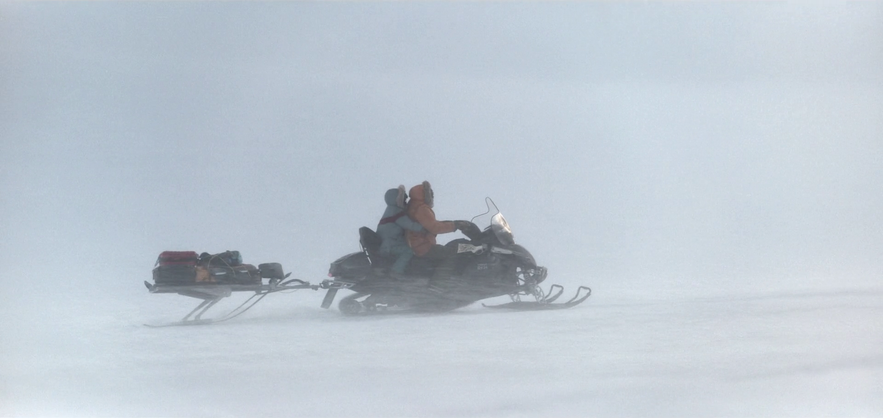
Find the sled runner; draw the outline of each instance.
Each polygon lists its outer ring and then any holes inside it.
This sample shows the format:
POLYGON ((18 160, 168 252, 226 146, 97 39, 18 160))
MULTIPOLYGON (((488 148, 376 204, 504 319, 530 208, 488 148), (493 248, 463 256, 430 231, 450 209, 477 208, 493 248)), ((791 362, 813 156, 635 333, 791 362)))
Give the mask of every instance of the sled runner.
POLYGON ((143 324, 152 327, 159 327, 185 325, 198 325, 222 322, 236 317, 248 310, 270 293, 308 289, 316 290, 320 287, 298 279, 288 279, 290 273, 284 273, 280 263, 269 263, 261 264, 257 267, 243 263, 240 255, 236 250, 213 255, 204 253, 198 257, 195 252, 175 252, 167 251, 160 254, 153 272, 154 284, 143 282, 150 293, 171 293, 201 299, 201 303, 178 322, 157 325, 143 324), (236 308, 222 316, 211 319, 201 319, 203 314, 223 299, 230 296, 234 292, 255 292, 252 296, 236 308))

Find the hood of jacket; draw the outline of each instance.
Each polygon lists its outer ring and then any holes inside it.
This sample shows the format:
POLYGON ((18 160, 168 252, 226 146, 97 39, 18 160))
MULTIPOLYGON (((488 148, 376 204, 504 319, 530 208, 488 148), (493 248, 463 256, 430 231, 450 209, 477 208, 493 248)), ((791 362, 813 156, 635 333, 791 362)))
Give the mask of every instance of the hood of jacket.
POLYGON ((422 184, 414 186, 410 189, 410 200, 416 204, 423 203, 432 208, 433 206, 434 195, 429 182, 425 180, 422 184))
POLYGON ((404 209, 406 205, 405 206, 405 201, 408 196, 403 185, 401 185, 397 188, 387 190, 385 194, 385 203, 389 206, 393 206, 398 207, 404 209))

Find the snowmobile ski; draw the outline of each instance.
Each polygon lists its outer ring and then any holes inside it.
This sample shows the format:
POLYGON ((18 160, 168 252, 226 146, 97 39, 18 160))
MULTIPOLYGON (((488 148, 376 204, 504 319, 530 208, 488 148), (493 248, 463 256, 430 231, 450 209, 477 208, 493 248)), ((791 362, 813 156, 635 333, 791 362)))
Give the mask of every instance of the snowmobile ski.
POLYGON ((577 294, 567 302, 559 303, 553 303, 560 295, 563 291, 563 289, 551 297, 538 301, 522 301, 518 300, 500 305, 489 305, 481 304, 485 307, 499 309, 522 310, 544 310, 567 309, 580 304, 591 296, 591 288, 584 286, 580 286, 577 291, 577 294), (580 297, 582 290, 587 290, 586 294, 580 297))
POLYGON ((543 303, 551 303, 558 299, 562 295, 564 290, 563 286, 557 284, 553 284, 549 290, 549 295, 546 295, 544 299, 543 298, 543 303), (552 293, 556 290, 557 288, 557 293, 552 293))

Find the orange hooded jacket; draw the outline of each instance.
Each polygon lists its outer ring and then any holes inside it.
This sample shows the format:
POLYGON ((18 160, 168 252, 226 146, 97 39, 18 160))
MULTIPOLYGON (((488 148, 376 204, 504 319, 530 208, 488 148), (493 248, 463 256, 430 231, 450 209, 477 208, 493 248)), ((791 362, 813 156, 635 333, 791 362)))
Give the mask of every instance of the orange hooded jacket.
POLYGON ((454 222, 450 221, 438 221, 430 205, 426 202, 425 195, 424 184, 429 184, 426 182, 411 188, 409 193, 410 197, 407 212, 409 217, 422 225, 427 230, 424 232, 415 232, 410 230, 406 230, 408 244, 417 256, 424 256, 436 243, 436 238, 437 234, 450 233, 456 230, 454 222))

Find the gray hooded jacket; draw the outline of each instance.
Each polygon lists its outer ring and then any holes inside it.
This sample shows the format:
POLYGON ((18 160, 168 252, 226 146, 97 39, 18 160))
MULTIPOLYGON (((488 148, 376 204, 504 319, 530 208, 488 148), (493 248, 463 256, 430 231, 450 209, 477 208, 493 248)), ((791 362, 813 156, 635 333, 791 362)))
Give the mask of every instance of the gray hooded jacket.
POLYGON ((404 235, 404 229, 411 230, 417 232, 425 232, 425 230, 420 224, 408 217, 405 208, 406 206, 404 202, 407 196, 403 185, 396 189, 389 189, 385 194, 385 200, 387 207, 379 224, 376 231, 378 235, 382 238, 381 253, 389 253, 392 248, 400 246, 408 247, 404 235))

